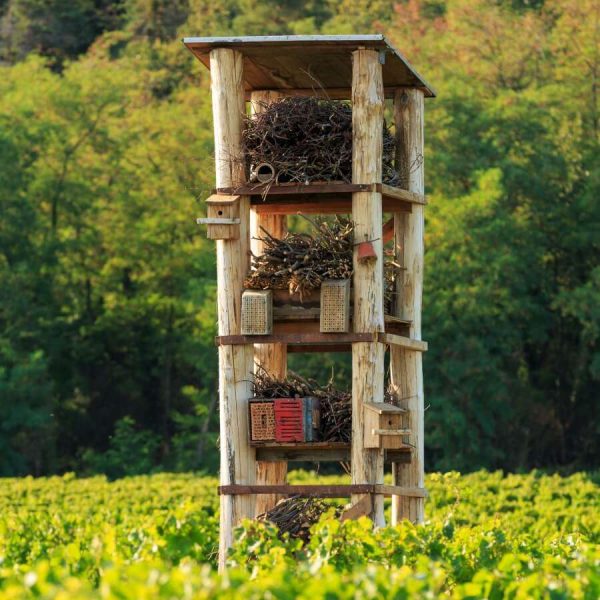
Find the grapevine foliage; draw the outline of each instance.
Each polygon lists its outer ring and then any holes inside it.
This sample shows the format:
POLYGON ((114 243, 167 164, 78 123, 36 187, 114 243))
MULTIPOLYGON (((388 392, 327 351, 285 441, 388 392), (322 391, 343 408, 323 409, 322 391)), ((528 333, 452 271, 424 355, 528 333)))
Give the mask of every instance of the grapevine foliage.
MULTIPOLYGON (((0 598, 126 598, 276 598, 280 599, 359 598, 580 598, 600 598, 600 521, 598 517, 600 490, 592 475, 550 476, 535 472, 523 476, 481 472, 463 476, 453 473, 428 476, 427 524, 416 527, 409 523, 373 531, 367 519, 341 524, 332 517, 333 510, 314 526, 309 544, 279 537, 273 526, 250 521, 237 531, 237 541, 229 557, 229 570, 219 577, 215 565, 218 540, 218 501, 214 477, 165 474, 133 477, 111 482, 101 477, 80 480, 71 475, 46 479, 5 479, 0 486, 0 598)), ((313 474, 298 471, 291 476, 294 482, 312 481, 313 474)), ((333 484, 342 478, 324 477, 333 484)))

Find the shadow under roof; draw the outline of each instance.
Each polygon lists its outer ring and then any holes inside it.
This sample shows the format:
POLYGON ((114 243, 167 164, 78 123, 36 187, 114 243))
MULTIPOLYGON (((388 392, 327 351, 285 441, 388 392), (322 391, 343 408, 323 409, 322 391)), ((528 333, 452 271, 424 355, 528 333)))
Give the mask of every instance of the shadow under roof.
POLYGON ((244 57, 244 82, 246 91, 261 90, 279 90, 302 95, 321 92, 331 98, 350 98, 352 78, 352 52, 360 47, 371 48, 380 52, 383 63, 383 80, 386 96, 392 96, 395 88, 414 87, 422 89, 427 97, 435 97, 435 92, 402 55, 381 34, 369 35, 310 35, 227 37, 185 37, 182 42, 206 67, 210 68, 209 54, 212 49, 226 47, 240 51, 244 57))

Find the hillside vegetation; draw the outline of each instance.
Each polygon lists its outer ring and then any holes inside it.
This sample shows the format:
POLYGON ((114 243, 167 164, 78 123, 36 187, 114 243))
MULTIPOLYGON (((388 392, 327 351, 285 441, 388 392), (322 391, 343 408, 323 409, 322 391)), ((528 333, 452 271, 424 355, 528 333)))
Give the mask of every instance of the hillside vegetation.
MULTIPOLYGON (((322 0, 276 2, 247 0, 5 0, 0 3, 0 437, 0 475, 102 472, 115 477, 158 469, 216 469, 217 381, 214 247, 194 223, 213 184, 212 133, 208 71, 180 44, 182 35, 384 32, 437 90, 438 98, 426 102, 426 182, 430 201, 427 218, 423 336, 431 347, 425 358, 428 468, 443 470, 558 468, 579 469, 597 465, 600 455, 597 403, 600 393, 600 144, 599 79, 600 73, 600 4, 595 0, 407 0, 322 0)), ((331 356, 319 362, 314 358, 292 364, 302 373, 326 381, 334 365, 339 385, 348 386, 348 362, 331 356)))

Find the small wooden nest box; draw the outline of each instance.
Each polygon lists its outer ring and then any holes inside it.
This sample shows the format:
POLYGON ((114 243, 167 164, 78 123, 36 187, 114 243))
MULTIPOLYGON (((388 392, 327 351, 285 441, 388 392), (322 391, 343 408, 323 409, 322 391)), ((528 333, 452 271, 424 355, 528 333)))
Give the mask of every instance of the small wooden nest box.
POLYGON ((405 409, 386 403, 364 403, 364 448, 395 449, 402 448, 405 444, 403 443, 402 436, 410 434, 410 430, 402 429, 402 416, 406 413, 405 409))
POLYGON ((268 335, 272 333, 273 315, 272 305, 273 303, 271 290, 245 290, 242 294, 241 319, 241 335, 268 335))
POLYGON ((214 240, 225 239, 239 239, 240 231, 239 204, 240 195, 213 194, 206 200, 207 208, 207 218, 201 218, 197 220, 198 224, 207 224, 207 237, 214 240))
POLYGON ((348 332, 350 320, 350 279, 343 280, 326 280, 322 282, 320 294, 320 332, 324 333, 339 332, 348 332))

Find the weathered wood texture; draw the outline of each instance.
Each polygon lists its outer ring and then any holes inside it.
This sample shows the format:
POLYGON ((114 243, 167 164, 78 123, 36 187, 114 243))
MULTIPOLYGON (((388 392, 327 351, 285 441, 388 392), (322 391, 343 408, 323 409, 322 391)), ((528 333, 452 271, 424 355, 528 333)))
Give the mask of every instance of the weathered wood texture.
MULTIPOLYGON (((384 104, 384 96, 381 65, 378 53, 372 50, 360 49, 353 52, 352 94, 353 110, 352 120, 353 132, 353 184, 368 184, 381 183, 382 173, 382 127, 384 104)), ((352 214, 355 225, 355 242, 371 240, 378 260, 360 263, 357 259, 357 247, 354 252, 354 297, 353 326, 356 333, 376 332, 384 330, 383 291, 383 261, 381 193, 376 191, 353 192, 352 201, 352 214)), ((363 437, 364 423, 363 402, 384 402, 384 345, 377 342, 361 342, 352 344, 352 458, 351 471, 353 484, 383 484, 383 452, 378 449, 365 450, 363 437)), ((383 496, 375 495, 370 515, 376 525, 384 525, 383 496)), ((352 500, 353 505, 361 501, 361 495, 354 495, 352 500)))
MULTIPOLYGON (((253 254, 258 255, 262 253, 264 244, 257 238, 265 236, 263 229, 275 238, 282 238, 287 230, 287 215, 263 213, 259 213, 252 208, 251 213, 251 248, 253 254)), ((254 359, 256 368, 264 368, 271 376, 281 379, 285 378, 287 371, 287 345, 282 343, 273 344, 254 344, 254 359)), ((285 484, 287 476, 287 461, 279 461, 273 462, 257 461, 257 484, 285 484)), ((256 91, 251 94, 250 107, 252 114, 256 114, 264 110, 265 106, 283 96, 275 91, 256 91)), ((273 508, 282 496, 275 494, 261 495, 256 498, 256 514, 260 515, 273 508)))
MULTIPOLYGON (((424 397, 422 363, 422 353, 402 346, 391 346, 390 367, 392 383, 408 412, 405 424, 412 431, 407 440, 414 447, 411 464, 393 464, 393 479, 395 486, 424 487, 424 397)), ((424 258, 424 206, 414 204, 412 213, 395 213, 394 219, 396 262, 407 267, 397 286, 396 316, 410 320, 410 338, 421 340, 421 316, 424 258)), ((394 100, 394 112, 397 140, 397 165, 403 180, 403 185, 411 192, 424 194, 424 96, 422 91, 415 89, 397 90, 394 100)), ((424 498, 392 497, 392 524, 404 519, 420 524, 424 518, 424 498)))
POLYGON ((411 488, 377 484, 352 484, 348 485, 342 484, 336 485, 327 484, 323 485, 235 485, 219 486, 218 490, 220 495, 229 495, 268 494, 277 493, 288 496, 296 495, 304 497, 339 498, 360 494, 361 498, 365 494, 376 494, 384 496, 399 495, 413 497, 427 497, 427 491, 423 488, 411 488))
MULTIPOLYGON (((220 346, 219 351, 220 447, 220 485, 255 484, 255 449, 249 446, 247 402, 251 395, 250 375, 253 368, 253 346, 249 344, 237 346, 220 346)), ((237 186, 245 180, 244 166, 241 160, 241 134, 245 106, 243 88, 242 57, 239 52, 228 49, 211 50, 211 84, 214 127, 217 187, 237 186)), ((238 239, 217 240, 218 328, 220 335, 240 335, 241 315, 240 307, 243 283, 249 264, 249 224, 250 201, 246 195, 239 199, 240 234, 238 239)), ((219 566, 223 569, 227 550, 232 544, 234 527, 244 518, 253 518, 255 498, 251 496, 220 496, 220 529, 219 566)))

